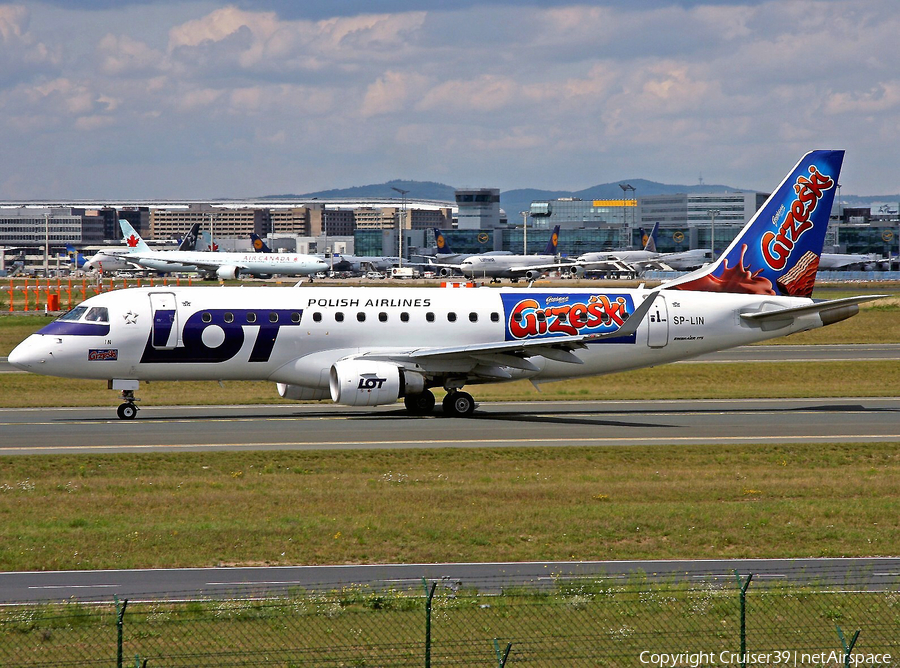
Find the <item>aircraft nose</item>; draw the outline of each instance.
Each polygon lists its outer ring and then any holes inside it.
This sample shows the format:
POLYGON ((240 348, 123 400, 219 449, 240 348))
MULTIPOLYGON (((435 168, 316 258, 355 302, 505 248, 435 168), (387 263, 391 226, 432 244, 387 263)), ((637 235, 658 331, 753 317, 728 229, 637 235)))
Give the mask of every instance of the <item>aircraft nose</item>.
POLYGON ((13 349, 10 353, 7 359, 8 363, 21 370, 30 371, 40 364, 44 362, 37 347, 33 345, 32 337, 29 337, 13 349))

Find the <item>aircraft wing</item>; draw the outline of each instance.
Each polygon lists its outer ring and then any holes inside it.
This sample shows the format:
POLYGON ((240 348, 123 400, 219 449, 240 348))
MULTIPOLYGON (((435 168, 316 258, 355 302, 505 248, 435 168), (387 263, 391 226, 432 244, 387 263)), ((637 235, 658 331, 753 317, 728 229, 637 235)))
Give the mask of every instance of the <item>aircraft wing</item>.
POLYGON ((458 346, 418 348, 407 351, 372 351, 354 357, 370 359, 379 359, 420 366, 431 372, 451 370, 466 372, 472 370, 475 375, 502 378, 512 377, 503 367, 535 371, 540 369, 526 358, 540 356, 563 362, 579 364, 584 363, 571 351, 586 348, 587 344, 599 340, 629 336, 635 332, 650 309, 659 292, 654 290, 634 311, 616 331, 598 335, 583 335, 552 337, 520 341, 502 341, 458 346))
POLYGON ((559 262, 540 264, 534 264, 530 265, 526 264, 507 267, 504 271, 524 274, 529 271, 550 271, 564 267, 583 266, 578 263, 573 261, 557 261, 559 262))

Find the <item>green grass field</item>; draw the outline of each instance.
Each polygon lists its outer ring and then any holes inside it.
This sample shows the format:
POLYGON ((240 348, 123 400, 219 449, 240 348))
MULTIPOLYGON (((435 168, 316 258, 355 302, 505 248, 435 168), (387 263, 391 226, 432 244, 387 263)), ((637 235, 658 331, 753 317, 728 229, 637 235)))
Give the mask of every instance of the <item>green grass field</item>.
POLYGON ((605 448, 447 449, 409 451, 233 452, 7 457, 0 460, 0 570, 71 569, 281 564, 751 557, 871 556, 895 554, 900 538, 900 455, 896 444, 810 445, 778 446, 703 446, 605 448))

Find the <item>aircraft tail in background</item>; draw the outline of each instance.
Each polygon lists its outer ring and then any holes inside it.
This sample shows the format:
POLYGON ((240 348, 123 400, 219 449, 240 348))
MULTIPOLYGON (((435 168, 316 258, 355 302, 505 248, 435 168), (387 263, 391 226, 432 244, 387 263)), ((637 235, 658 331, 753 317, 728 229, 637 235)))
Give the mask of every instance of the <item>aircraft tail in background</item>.
POLYGON ((196 250, 200 225, 200 222, 192 224, 188 232, 184 237, 178 246, 178 250, 185 251, 192 251, 196 250))
POLYGON ((437 253, 439 255, 449 255, 454 253, 450 248, 449 242, 441 229, 433 228, 437 253))
POLYGON ((545 255, 556 255, 558 252, 558 245, 560 226, 556 225, 553 229, 544 252, 545 255))
POLYGON ((666 289, 808 297, 812 294, 844 154, 843 150, 818 150, 807 153, 798 163, 717 260, 709 265, 665 285, 666 289))
POLYGON ((641 242, 643 250, 654 253, 657 252, 657 245, 656 241, 660 223, 656 221, 649 235, 641 228, 641 234, 642 240, 641 242))
POLYGON ((271 253, 272 251, 262 239, 255 233, 251 233, 250 236, 252 246, 255 252, 264 253, 271 253))
POLYGON ((122 231, 124 240, 127 246, 132 249, 141 252, 146 252, 151 251, 149 247, 128 221, 124 219, 119 219, 120 227, 122 231))

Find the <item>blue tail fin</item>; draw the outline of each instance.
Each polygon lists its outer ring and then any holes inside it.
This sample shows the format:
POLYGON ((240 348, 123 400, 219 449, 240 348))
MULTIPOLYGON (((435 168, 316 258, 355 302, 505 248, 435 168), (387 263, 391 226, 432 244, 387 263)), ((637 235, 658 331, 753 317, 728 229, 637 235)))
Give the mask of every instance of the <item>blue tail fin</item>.
POLYGON ((558 242, 560 227, 558 224, 553 229, 551 233, 550 238, 544 252, 545 255, 556 255, 558 251, 558 242))
POLYGON ((449 242, 444 235, 443 231, 437 228, 433 228, 437 253, 439 255, 444 255, 453 254, 453 252, 450 248, 449 242))
POLYGON ((641 227, 641 242, 643 250, 651 252, 657 252, 657 246, 656 241, 660 223, 656 221, 649 235, 641 227))
POLYGON ((254 251, 262 253, 271 253, 272 251, 262 239, 255 233, 251 233, 250 236, 252 246, 254 251))
POLYGON ((808 153, 804 156, 718 259, 710 265, 674 281, 665 287, 685 290, 782 295, 811 297, 844 154, 843 150, 820 150, 808 153))

